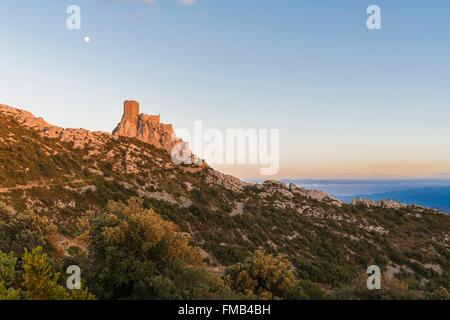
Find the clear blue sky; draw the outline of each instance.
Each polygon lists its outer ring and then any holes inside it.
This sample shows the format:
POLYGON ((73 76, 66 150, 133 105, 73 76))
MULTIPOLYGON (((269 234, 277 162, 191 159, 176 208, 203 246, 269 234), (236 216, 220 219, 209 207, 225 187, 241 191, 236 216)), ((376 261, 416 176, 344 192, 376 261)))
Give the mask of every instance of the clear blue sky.
MULTIPOLYGON (((1 0, 0 5, 0 102, 26 109, 57 125, 110 131, 120 119, 123 99, 131 98, 139 100, 145 113, 160 113, 163 121, 173 123, 176 127, 191 128, 193 120, 202 120, 206 128, 279 128, 281 132, 281 177, 309 177, 431 176, 450 171, 450 3, 445 0, 414 1, 398 0, 198 0, 192 5, 184 5, 178 0, 115 0, 1 0), (66 7, 75 3, 82 8, 82 28, 79 32, 66 29, 66 7), (366 27, 366 9, 371 4, 380 5, 382 12, 382 31, 369 31, 366 27), (90 44, 83 41, 85 36, 90 36, 90 44)), ((243 176, 255 176, 251 169, 224 168, 230 172, 243 176)))

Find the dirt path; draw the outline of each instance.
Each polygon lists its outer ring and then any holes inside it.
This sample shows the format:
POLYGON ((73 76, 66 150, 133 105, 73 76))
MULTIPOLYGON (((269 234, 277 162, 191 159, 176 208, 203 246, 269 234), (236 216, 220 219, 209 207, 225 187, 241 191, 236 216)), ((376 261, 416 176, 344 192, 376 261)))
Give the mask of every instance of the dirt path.
MULTIPOLYGON (((61 181, 57 179, 47 179, 45 180, 41 180, 31 181, 24 185, 17 185, 13 187, 8 188, 2 187, 0 187, 0 194, 3 193, 7 193, 12 191, 21 190, 27 190, 32 189, 38 187, 45 187, 54 186, 62 183, 61 182, 61 181)), ((77 183, 84 182, 84 180, 80 179, 72 181, 73 183, 77 183)))

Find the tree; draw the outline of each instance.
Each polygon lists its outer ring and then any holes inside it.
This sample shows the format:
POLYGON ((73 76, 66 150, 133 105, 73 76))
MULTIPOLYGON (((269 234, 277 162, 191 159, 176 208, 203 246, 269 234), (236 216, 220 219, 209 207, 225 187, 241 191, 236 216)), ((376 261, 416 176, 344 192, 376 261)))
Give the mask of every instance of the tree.
POLYGON ((207 298, 215 282, 210 274, 206 269, 200 249, 190 245, 190 236, 179 231, 176 225, 163 219, 151 209, 143 209, 141 199, 132 198, 126 203, 110 201, 104 212, 91 218, 89 233, 90 243, 90 261, 91 265, 89 285, 99 297, 107 299, 133 298, 138 299, 182 299, 207 298))
POLYGON ((15 278, 17 258, 12 253, 6 254, 0 251, 0 300, 16 300, 20 298, 20 290, 12 288, 15 278))
POLYGON ((57 300, 68 299, 68 295, 65 288, 58 283, 59 274, 54 273, 48 264, 47 257, 45 254, 41 254, 43 248, 39 247, 34 249, 30 252, 26 250, 23 256, 23 290, 24 288, 26 298, 32 300, 57 300))
POLYGON ((13 253, 6 254, 0 251, 0 282, 4 283, 5 285, 10 286, 13 284, 15 276, 15 271, 17 260, 13 253))
POLYGON ((294 268, 287 258, 281 255, 275 255, 267 254, 262 250, 259 249, 249 258, 243 263, 232 266, 225 272, 225 280, 231 288, 249 298, 270 299, 281 299, 287 297, 297 284, 294 268))
POLYGON ((0 301, 3 300, 19 300, 20 298, 21 293, 19 289, 7 288, 4 283, 0 282, 0 301))
POLYGON ((21 271, 17 270, 18 264, 18 260, 13 253, 7 254, 0 251, 0 300, 17 300, 21 299, 34 300, 90 300, 96 298, 85 289, 69 291, 59 283, 60 278, 58 273, 55 273, 49 264, 47 255, 42 253, 42 247, 38 247, 29 252, 26 248, 22 258, 21 271))
POLYGON ((57 240, 57 228, 47 217, 38 215, 32 211, 28 211, 16 213, 4 205, 0 205, 0 235, 0 250, 4 252, 13 252, 18 256, 24 255, 24 248, 30 251, 39 246, 43 248, 49 255, 52 263, 56 265, 61 263, 61 249, 57 240))

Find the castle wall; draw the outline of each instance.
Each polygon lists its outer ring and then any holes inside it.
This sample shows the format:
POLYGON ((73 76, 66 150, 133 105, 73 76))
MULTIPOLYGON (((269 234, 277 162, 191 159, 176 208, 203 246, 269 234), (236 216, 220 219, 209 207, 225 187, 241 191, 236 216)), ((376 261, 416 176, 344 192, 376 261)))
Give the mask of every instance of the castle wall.
POLYGON ((150 115, 148 116, 150 121, 156 124, 159 124, 160 122, 160 115, 150 115))
POLYGON ((173 125, 171 124, 161 124, 161 129, 166 132, 168 133, 172 133, 174 132, 173 125))

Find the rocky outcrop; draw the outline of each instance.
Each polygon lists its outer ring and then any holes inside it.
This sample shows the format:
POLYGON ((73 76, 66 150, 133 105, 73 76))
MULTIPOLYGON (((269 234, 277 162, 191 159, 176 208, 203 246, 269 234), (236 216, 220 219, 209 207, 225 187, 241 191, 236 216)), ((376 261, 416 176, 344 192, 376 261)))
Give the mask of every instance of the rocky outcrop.
POLYGON ((372 199, 366 199, 356 198, 352 200, 352 205, 357 206, 363 206, 368 208, 373 207, 377 207, 389 209, 398 209, 405 208, 408 206, 407 205, 390 199, 386 199, 378 201, 370 200, 372 199))
POLYGON ((253 189, 258 192, 259 196, 264 199, 271 199, 275 196, 279 198, 281 202, 277 206, 281 208, 295 208, 295 204, 296 199, 303 198, 314 200, 338 207, 342 207, 343 203, 324 192, 316 190, 308 190, 300 187, 292 183, 288 185, 280 181, 274 180, 268 180, 261 184, 248 185, 253 189))
POLYGON ((60 139, 63 142, 73 142, 75 148, 81 149, 86 147, 93 148, 99 147, 103 145, 111 139, 115 139, 119 136, 134 138, 160 149, 164 149, 171 153, 173 149, 181 143, 180 154, 188 154, 191 161, 200 161, 190 153, 187 143, 177 138, 172 125, 160 123, 160 116, 141 114, 139 112, 139 103, 135 101, 125 101, 124 106, 124 113, 121 121, 113 132, 113 135, 105 132, 93 132, 83 129, 64 128, 52 125, 47 122, 42 118, 36 117, 31 113, 23 110, 14 108, 4 105, 0 105, 0 113, 12 118, 25 127, 35 130, 42 136, 50 138, 60 139))
POLYGON ((0 112, 4 115, 12 118, 25 127, 38 131, 41 135, 46 136, 52 138, 59 138, 64 130, 63 128, 51 125, 42 118, 36 117, 31 113, 23 110, 14 108, 4 105, 0 105, 0 112))
POLYGON ((212 185, 218 185, 236 193, 242 192, 242 191, 246 186, 250 186, 251 184, 244 182, 237 178, 233 176, 222 173, 212 169, 213 168, 208 168, 206 172, 205 179, 205 183, 212 185))
POLYGON ((315 200, 322 202, 328 202, 336 206, 342 206, 342 202, 326 193, 322 191, 316 190, 311 190, 299 187, 293 183, 289 183, 289 190, 294 194, 298 194, 310 199, 315 200))
POLYGON ((59 139, 63 142, 73 143, 75 148, 81 149, 87 147, 93 148, 101 146, 110 139, 113 137, 108 133, 102 132, 93 132, 83 129, 75 129, 69 128, 67 129, 49 124, 43 118, 35 117, 32 113, 19 109, 14 108, 4 105, 0 105, 0 113, 13 119, 23 126, 37 131, 41 136, 51 138, 59 139))
MULTIPOLYGON (((63 142, 73 143, 73 147, 77 149, 89 148, 90 154, 102 148, 107 142, 120 136, 134 138, 158 148, 167 150, 170 154, 174 147, 181 143, 186 144, 180 139, 176 138, 172 125, 160 123, 160 115, 148 115, 139 113, 139 103, 135 101, 125 101, 123 117, 112 135, 104 132, 93 132, 83 129, 67 129, 49 124, 42 118, 36 117, 29 112, 4 105, 0 105, 0 114, 12 118, 23 126, 37 131, 41 136, 58 139, 63 142)), ((202 161, 200 168, 185 168, 186 171, 193 173, 200 169, 199 173, 205 169, 205 182, 210 185, 218 185, 236 193, 242 192, 247 186, 259 191, 260 197, 267 198, 277 195, 282 197, 285 205, 290 203, 292 199, 298 196, 340 207, 343 203, 322 191, 305 189, 292 183, 288 185, 280 181, 270 180, 260 184, 250 184, 232 176, 221 173, 210 168, 202 161)), ((375 207, 391 209, 400 209, 408 206, 389 199, 378 201, 357 198, 352 201, 353 206, 375 207)), ((137 166, 131 159, 131 155, 127 154, 127 162, 132 163, 127 166, 127 173, 139 173, 137 166)), ((190 159, 196 159, 192 154, 190 159)))
POLYGON ((124 113, 120 122, 113 132, 113 135, 122 136, 136 139, 154 146, 157 148, 164 149, 171 153, 175 146, 183 142, 182 140, 177 138, 172 125, 160 123, 160 115, 148 115, 139 113, 139 102, 129 100, 124 102, 124 113))

